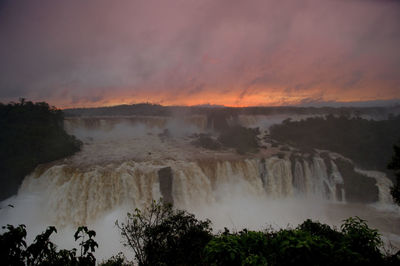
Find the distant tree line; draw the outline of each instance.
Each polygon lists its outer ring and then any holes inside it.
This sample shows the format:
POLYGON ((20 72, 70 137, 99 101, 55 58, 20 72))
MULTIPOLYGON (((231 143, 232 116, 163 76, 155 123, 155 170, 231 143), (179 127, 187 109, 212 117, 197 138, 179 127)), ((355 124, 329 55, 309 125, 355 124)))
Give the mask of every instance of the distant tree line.
MULTIPOLYGON (((384 251, 380 235, 377 230, 369 228, 365 221, 357 217, 345 219, 339 230, 328 225, 313 221, 307 220, 295 228, 289 228, 277 230, 268 229, 261 231, 242 230, 238 232, 231 232, 227 229, 216 234, 212 233, 210 220, 203 221, 196 219, 194 215, 185 211, 173 209, 171 205, 160 202, 154 202, 143 210, 136 209, 133 213, 129 213, 124 222, 115 222, 119 229, 125 245, 131 249, 135 256, 135 262, 128 261, 122 253, 118 254, 98 264, 104 266, 124 266, 137 264, 141 266, 154 265, 266 265, 274 266, 291 265, 400 265, 400 252, 384 251)), ((57 246, 50 241, 50 235, 56 231, 55 227, 50 227, 43 233, 37 236, 34 242, 28 246, 25 241, 26 231, 24 225, 15 226, 2 227, 6 230, 0 237, 0 258, 3 265, 68 265, 72 266, 85 265, 95 265, 96 261, 93 253, 98 246, 95 240, 95 232, 85 227, 79 227, 74 236, 75 240, 79 240, 80 250, 57 250, 57 246)))
POLYGON ((259 148, 257 136, 260 133, 258 128, 248 128, 238 125, 228 126, 223 130, 217 133, 219 134, 217 138, 215 138, 210 134, 200 133, 202 134, 192 135, 196 139, 192 141, 193 145, 207 149, 212 150, 218 150, 222 148, 227 148, 234 149, 237 153, 242 155, 246 153, 254 153, 258 152, 259 148))
POLYGON ((270 133, 272 138, 284 143, 307 149, 311 148, 320 149, 324 149, 339 153, 353 160, 357 165, 366 169, 373 170, 387 171, 387 163, 391 160, 392 154, 392 146, 400 137, 400 116, 392 116, 387 120, 376 121, 363 119, 358 117, 340 116, 329 115, 325 117, 313 117, 298 121, 286 120, 281 124, 275 125, 270 128, 270 133))
POLYGON ((0 200, 10 196, 16 192, 24 177, 28 174, 39 164, 45 163, 71 155, 80 150, 82 143, 73 136, 67 134, 64 129, 63 124, 64 116, 62 111, 50 106, 44 102, 35 103, 22 99, 18 103, 0 104, 0 200))
POLYGON ((204 106, 163 106, 158 104, 146 103, 139 103, 130 105, 120 105, 105 107, 83 108, 73 108, 64 110, 66 116, 129 116, 133 115, 156 116, 171 116, 185 114, 190 114, 205 115, 212 119, 216 116, 231 117, 236 117, 239 115, 274 115, 278 114, 295 115, 326 115, 330 114, 351 116, 364 115, 386 117, 391 113, 398 113, 400 110, 400 106, 388 107, 341 107, 337 108, 333 107, 300 107, 288 106, 266 107, 246 107, 204 106))

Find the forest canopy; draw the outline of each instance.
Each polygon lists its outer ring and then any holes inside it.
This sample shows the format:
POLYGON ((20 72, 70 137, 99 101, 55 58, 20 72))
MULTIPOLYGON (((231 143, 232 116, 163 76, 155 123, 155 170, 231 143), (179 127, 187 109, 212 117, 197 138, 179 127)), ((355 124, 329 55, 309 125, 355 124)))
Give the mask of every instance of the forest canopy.
POLYGON ((396 143, 400 136, 400 116, 393 116, 389 119, 379 121, 362 119, 358 117, 352 118, 345 116, 339 116, 329 115, 325 117, 313 117, 298 121, 286 120, 281 124, 272 126, 270 132, 273 139, 301 148, 309 148, 329 150, 340 154, 352 159, 359 166, 366 169, 383 171, 387 171, 387 165, 392 156, 392 145, 396 143))
POLYGON ((64 129, 63 124, 64 115, 62 111, 44 102, 39 102, 35 103, 21 99, 20 102, 5 104, 0 104, 0 200, 10 196, 16 192, 24 177, 28 174, 39 164, 45 163, 71 155, 80 150, 81 142, 73 136, 67 134, 64 129))

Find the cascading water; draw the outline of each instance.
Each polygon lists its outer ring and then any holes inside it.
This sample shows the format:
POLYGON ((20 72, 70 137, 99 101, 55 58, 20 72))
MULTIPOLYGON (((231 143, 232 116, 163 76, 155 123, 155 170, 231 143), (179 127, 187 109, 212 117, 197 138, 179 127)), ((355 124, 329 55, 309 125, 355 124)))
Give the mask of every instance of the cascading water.
MULTIPOLYGON (((200 204, 213 204, 225 196, 218 194, 220 187, 241 183, 241 195, 255 195, 264 200, 268 198, 276 199, 288 197, 318 198, 322 200, 341 201, 347 201, 341 191, 337 191, 338 185, 343 185, 343 178, 335 165, 333 171, 329 174, 323 159, 315 156, 310 162, 296 160, 294 167, 289 159, 274 157, 268 158, 258 158, 228 161, 207 160, 199 161, 176 161, 170 160, 159 162, 142 162, 128 161, 80 168, 65 164, 51 166, 44 170, 39 168, 25 179, 19 192, 21 194, 39 191, 46 197, 46 209, 55 214, 53 222, 57 224, 84 224, 92 222, 105 213, 122 205, 127 205, 133 208, 141 208, 153 200, 164 196, 160 188, 161 181, 160 170, 166 167, 172 168, 172 185, 170 193, 176 207, 187 209, 200 204)), ((388 198, 380 199, 386 201, 388 198)))

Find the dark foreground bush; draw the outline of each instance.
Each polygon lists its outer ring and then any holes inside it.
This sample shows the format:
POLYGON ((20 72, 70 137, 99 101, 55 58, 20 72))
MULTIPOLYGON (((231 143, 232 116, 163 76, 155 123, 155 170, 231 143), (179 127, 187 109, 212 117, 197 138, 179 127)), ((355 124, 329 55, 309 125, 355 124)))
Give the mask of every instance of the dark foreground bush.
POLYGON ((400 261, 400 257, 396 255, 387 255, 382 252, 382 241, 377 230, 369 228, 366 222, 357 217, 346 219, 339 230, 318 222, 307 220, 296 228, 282 229, 278 231, 251 231, 245 230, 233 233, 226 229, 223 233, 211 236, 209 221, 204 222, 196 220, 194 216, 186 212, 173 210, 170 205, 153 202, 151 206, 143 211, 136 210, 134 214, 128 214, 127 222, 118 225, 127 246, 132 248, 140 265, 397 265, 400 261))
POLYGON ((135 265, 133 263, 128 261, 122 253, 121 252, 116 255, 113 256, 107 260, 103 261, 98 265, 102 266, 131 266, 135 265))
POLYGON ((148 207, 142 211, 136 209, 133 214, 128 213, 126 221, 122 223, 116 222, 116 224, 121 231, 121 234, 124 240, 124 244, 132 248, 139 265, 202 265, 204 260, 203 255, 203 250, 205 246, 212 238, 210 224, 209 220, 203 221, 197 220, 194 215, 184 211, 172 209, 172 205, 168 204, 164 204, 161 202, 154 202, 148 207))
MULTIPOLYGON (((298 227, 278 230, 254 231, 243 230, 239 232, 230 232, 226 229, 221 233, 212 236, 209 221, 199 221, 191 214, 184 211, 173 210, 171 205, 153 202, 145 211, 136 210, 134 214, 130 214, 124 223, 117 223, 126 245, 133 249, 138 265, 267 265, 271 266, 286 265, 384 265, 400 265, 400 252, 394 255, 383 252, 382 241, 377 230, 369 228, 366 222, 357 217, 346 219, 340 229, 332 228, 328 225, 307 220, 298 227)), ((80 253, 76 249, 68 250, 57 250, 56 246, 49 240, 51 234, 57 230, 51 226, 43 233, 37 236, 35 241, 28 247, 25 241, 26 233, 24 225, 16 227, 8 225, 5 232, 0 237, 0 257, 1 265, 74 265, 95 265, 94 251, 98 244, 94 241, 95 232, 89 230, 85 227, 80 227, 75 235, 75 240, 80 240, 80 253)), ((121 253, 101 263, 104 266, 125 266, 134 264, 127 261, 121 253)))
POLYGON ((56 245, 50 241, 50 236, 57 231, 55 227, 51 226, 44 232, 36 237, 34 242, 30 245, 28 247, 25 240, 27 232, 24 225, 20 225, 16 227, 8 225, 2 228, 8 230, 1 235, 0 236, 0 260, 2 265, 11 266, 27 265, 30 266, 39 265, 43 266, 58 265, 80 266, 87 265, 95 265, 96 260, 93 254, 98 245, 94 240, 96 233, 86 227, 79 227, 74 235, 75 241, 80 240, 80 250, 78 254, 76 249, 68 250, 57 250, 56 245))
POLYGON ((205 248, 205 258, 206 264, 213 265, 267 265, 266 257, 265 256, 266 252, 265 248, 267 244, 267 238, 264 233, 244 230, 237 233, 232 234, 225 228, 225 232, 218 236, 216 236, 209 242, 205 248))
POLYGON ((210 265, 398 265, 400 262, 400 257, 395 255, 386 255, 381 252, 382 242, 377 231, 369 228, 364 221, 357 217, 345 220, 340 231, 334 229, 327 225, 308 220, 294 229, 284 229, 277 231, 255 232, 244 230, 237 233, 230 233, 228 231, 216 236, 209 242, 205 248, 206 262, 210 265))

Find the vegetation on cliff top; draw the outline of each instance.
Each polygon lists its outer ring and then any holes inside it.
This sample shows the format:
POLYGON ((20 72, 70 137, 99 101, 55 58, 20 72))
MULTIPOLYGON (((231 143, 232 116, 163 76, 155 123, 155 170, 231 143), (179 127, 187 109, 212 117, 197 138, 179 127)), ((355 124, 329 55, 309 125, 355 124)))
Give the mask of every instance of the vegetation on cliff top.
POLYGON ((19 103, 0 104, 0 200, 10 196, 16 192, 24 177, 32 171, 37 165, 59 159, 71 155, 80 150, 81 142, 73 136, 67 134, 63 127, 63 111, 50 106, 44 102, 35 103, 21 99, 19 103))
POLYGON ((332 115, 324 117, 314 117, 299 121, 292 121, 288 119, 281 124, 272 126, 270 132, 273 139, 298 147, 308 147, 333 151, 352 159, 359 166, 365 169, 374 170, 387 171, 387 162, 390 161, 392 154, 392 146, 400 136, 400 116, 394 117, 394 116, 387 120, 377 121, 358 118, 352 118, 344 116, 337 117, 332 115))

